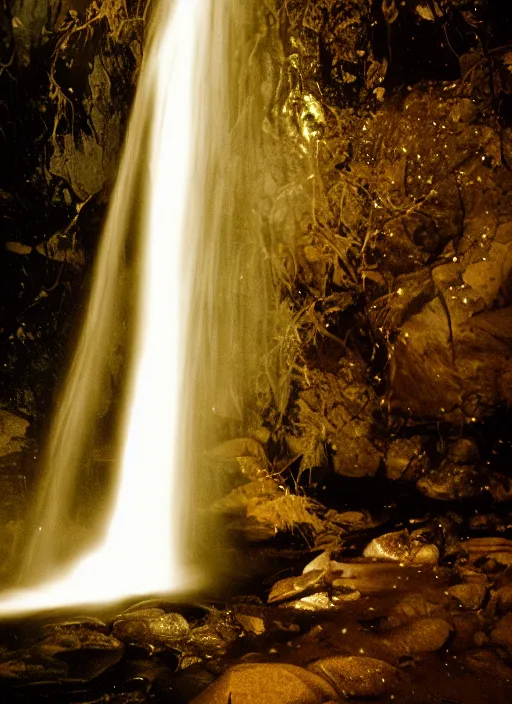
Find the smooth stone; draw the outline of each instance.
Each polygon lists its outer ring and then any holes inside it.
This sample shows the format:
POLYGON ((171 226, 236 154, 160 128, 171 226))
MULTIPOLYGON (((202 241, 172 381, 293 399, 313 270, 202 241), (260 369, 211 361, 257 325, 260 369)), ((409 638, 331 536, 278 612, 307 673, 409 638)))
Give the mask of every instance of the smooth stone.
POLYGON ((399 627, 386 634, 381 643, 386 646, 395 657, 399 657, 429 652, 434 652, 440 649, 447 641, 452 631, 452 627, 446 620, 439 618, 420 618, 420 619, 399 627))
POLYGON ((483 678, 491 677, 497 679, 503 680, 509 684, 512 684, 512 669, 503 663, 496 653, 489 649, 472 651, 463 656, 463 663, 469 671, 483 678))
POLYGON ((505 647, 510 652, 512 652, 512 613, 508 613, 500 619, 497 625, 491 632, 490 636, 491 642, 505 647))
POLYGON ((209 660, 220 657, 226 652, 230 645, 238 641, 243 632, 240 624, 233 615, 228 612, 225 613, 216 611, 211 613, 206 622, 190 630, 190 632, 186 640, 187 645, 192 646, 194 653, 209 660))
POLYGON ((439 549, 436 545, 432 544, 423 545, 413 554, 412 559, 412 564, 429 565, 434 565, 438 564, 440 557, 440 553, 439 549))
POLYGON ((487 588, 485 584, 475 583, 467 583, 452 586, 447 589, 448 594, 457 600, 462 607, 466 609, 476 610, 480 608, 484 600, 487 593, 487 588))
POLYGON ((475 646, 475 636, 483 625, 483 621, 479 614, 472 611, 465 611, 461 610, 457 613, 451 615, 450 622, 454 630, 454 636, 451 638, 449 648, 451 654, 457 654, 461 652, 466 652, 475 646))
POLYGON ((308 666, 308 670, 322 677, 332 684, 338 693, 349 698, 372 697, 379 697, 388 694, 392 691, 394 683, 398 675, 397 669, 384 661, 369 657, 351 656, 347 657, 335 656, 321 659, 308 666))
POLYGON ((392 629, 420 618, 426 618, 430 617, 441 609, 441 605, 430 602, 421 594, 409 594, 392 607, 386 622, 392 629))
POLYGON ((408 541, 409 536, 407 531, 398 531, 383 535, 373 539, 365 548, 363 552, 364 557, 369 558, 399 562, 408 561, 410 557, 410 547, 408 541))
POLYGON ((294 665, 267 663, 250 663, 233 666, 213 684, 191 702, 191 704, 322 704, 334 699, 339 702, 336 692, 330 684, 314 673, 294 665))
POLYGON ((497 590, 494 595, 494 599, 496 604, 496 608, 499 613, 505 614, 512 610, 512 585, 505 585, 497 590))
POLYGON ((179 613, 168 613, 156 608, 126 613, 113 623, 113 634, 124 642, 159 646, 171 645, 182 640, 190 632, 188 621, 179 613))
POLYGON ((313 570, 300 576, 288 578, 279 581, 273 586, 268 599, 268 603, 278 603, 298 596, 321 585, 324 575, 323 570, 313 570))
POLYGON ((409 439, 398 439, 392 442, 388 450, 386 457, 386 475, 388 479, 395 480, 403 479, 410 481, 419 479, 430 467, 429 459, 424 449, 424 440, 420 436, 409 439))

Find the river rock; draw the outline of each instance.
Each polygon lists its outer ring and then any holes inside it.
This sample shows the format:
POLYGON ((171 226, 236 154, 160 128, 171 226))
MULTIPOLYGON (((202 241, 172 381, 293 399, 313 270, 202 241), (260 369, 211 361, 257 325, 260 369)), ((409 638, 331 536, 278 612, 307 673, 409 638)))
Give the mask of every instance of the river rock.
POLYGON ((256 635, 262 635, 265 631, 265 624, 264 620, 260 617, 248 614, 236 613, 235 618, 242 627, 246 633, 250 633, 256 635))
POLYGON ((422 653, 438 651, 445 644, 452 631, 452 627, 446 620, 439 618, 421 618, 417 620, 393 630, 384 636, 382 642, 396 658, 422 653))
POLYGON ((512 613, 509 613, 502 617, 490 634, 491 642, 505 647, 510 655, 512 655, 512 613))
POLYGON ((337 698, 336 692, 330 684, 314 673, 294 665, 265 663, 251 663, 233 666, 213 684, 191 702, 191 704, 235 704, 240 701, 246 704, 311 704, 323 704, 331 700, 341 701, 337 698))
POLYGON ((426 599, 423 594, 415 593, 417 594, 409 594, 392 607, 385 622, 390 628, 394 628, 420 618, 429 617, 442 610, 442 605, 438 603, 434 603, 426 599))
POLYGON ((493 597, 497 612, 503 615, 512 611, 512 584, 508 584, 498 589, 493 596, 493 597))
POLYGON ((409 534, 405 530, 386 534, 373 539, 364 549, 363 556, 367 558, 371 558, 379 560, 387 560, 399 562, 408 561, 410 557, 409 534))
POLYGON ((396 480, 400 479, 408 481, 413 481, 418 479, 430 469, 430 462, 427 454, 424 448, 424 440, 420 436, 408 439, 398 439, 392 442, 388 450, 386 457, 386 475, 389 479, 396 480))
POLYGON ((308 670, 322 677, 332 685, 339 694, 349 698, 380 697, 390 693, 399 673, 394 667, 384 661, 369 657, 355 656, 344 657, 340 656, 334 656, 321 659, 309 665, 308 670))
POLYGON ((287 578, 279 581, 273 586, 268 599, 268 604, 282 602, 299 596, 310 590, 315 590, 322 585, 324 578, 324 570, 312 570, 300 576, 287 578))
POLYGON ((466 652, 482 641, 482 637, 486 635, 482 632, 483 622, 481 614, 474 611, 461 611, 455 613, 450 616, 450 622, 453 628, 454 634, 450 641, 449 647, 450 653, 456 654, 462 652, 466 652))
POLYGON ((475 582, 474 582, 472 583, 466 583, 452 586, 447 589, 448 594, 458 602, 462 608, 473 610, 478 610, 481 606, 487 593, 487 585, 475 582))
POLYGON ((447 455, 447 459, 451 462, 462 465, 467 465, 476 463, 479 459, 479 453, 477 444, 472 438, 461 438, 450 444, 447 455))
POLYGON ((420 545, 415 551, 412 551, 411 560, 413 564, 424 565, 435 565, 439 562, 440 556, 439 548, 433 544, 420 545))
POLYGON ((113 628, 113 634, 123 642, 157 647, 162 646, 172 646, 184 639, 189 634, 189 625, 187 621, 180 613, 168 613, 158 608, 151 608, 138 611, 130 611, 114 621, 113 628))
POLYGON ((479 473, 474 466, 460 465, 451 462, 445 461, 437 468, 433 470, 419 480, 416 485, 419 491, 426 496, 430 498, 445 501, 449 501, 469 499, 477 497, 480 493, 482 488, 482 480, 479 473))
POLYGON ((409 535, 407 531, 403 530, 386 534, 373 539, 365 548, 363 552, 364 557, 379 560, 384 560, 398 562, 403 564, 434 565, 438 563, 440 555, 438 547, 433 544, 422 544, 418 536, 414 534, 409 535))
POLYGON ((191 629, 187 638, 187 647, 192 648, 193 654, 210 660, 217 657, 224 655, 230 646, 237 641, 243 633, 241 626, 231 611, 219 611, 212 609, 204 622, 191 629))
POLYGON ((476 674, 480 677, 490 677, 512 684, 512 669, 503 663, 499 657, 491 650, 486 649, 482 650, 474 650, 466 654, 462 658, 462 662, 469 671, 476 674))
POLYGON ((17 681, 34 683, 41 682, 85 682, 95 679, 120 661, 124 653, 124 645, 121 641, 105 632, 105 626, 94 619, 80 620, 47 624, 41 629, 40 634, 43 638, 28 648, 4 654, 4 659, 0 664, 0 678, 17 681))
POLYGON ((481 538, 472 538, 463 542, 462 546, 468 557, 470 563, 475 564, 487 572, 491 573, 505 569, 512 564, 512 541, 501 537, 483 537, 481 538))

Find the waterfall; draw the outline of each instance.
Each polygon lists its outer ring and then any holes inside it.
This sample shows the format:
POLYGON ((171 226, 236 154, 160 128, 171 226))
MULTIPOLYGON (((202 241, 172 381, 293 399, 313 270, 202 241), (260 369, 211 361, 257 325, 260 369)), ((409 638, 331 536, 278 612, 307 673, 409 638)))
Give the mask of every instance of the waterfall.
POLYGON ((272 389, 277 406, 283 392, 280 355, 272 353, 278 328, 284 325, 271 265, 277 243, 291 238, 310 200, 307 143, 301 144, 300 159, 291 147, 298 134, 290 131, 288 93, 293 94, 280 53, 279 29, 274 9, 254 0, 161 0, 155 9, 119 171, 93 274, 88 306, 75 352, 53 423, 37 505, 35 533, 24 563, 24 585, 0 598, 0 613, 16 613, 53 607, 105 602, 156 593, 176 593, 192 587, 194 580, 189 569, 190 523, 187 518, 193 484, 197 490, 201 450, 222 435, 226 423, 242 428, 249 402, 264 385, 272 389), (66 553, 70 506, 80 504, 77 488, 99 421, 112 344, 112 332, 126 306, 130 311, 125 390, 119 403, 115 475, 104 521, 99 520, 96 541, 81 555, 66 553), (121 285, 130 259, 132 286, 121 285), (284 113, 285 132, 278 127, 284 113))

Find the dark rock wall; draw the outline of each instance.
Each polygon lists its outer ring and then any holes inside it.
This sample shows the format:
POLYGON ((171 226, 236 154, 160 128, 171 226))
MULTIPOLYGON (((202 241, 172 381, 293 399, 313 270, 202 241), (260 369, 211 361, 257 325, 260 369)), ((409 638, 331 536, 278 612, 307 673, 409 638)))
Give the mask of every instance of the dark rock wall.
POLYGON ((313 219, 304 226, 295 251, 288 256, 285 291, 290 293, 301 344, 294 372, 294 384, 286 421, 276 434, 294 478, 315 467, 319 486, 333 473, 345 477, 385 477, 414 483, 425 496, 449 501, 490 495, 491 500, 509 500, 509 421, 512 318, 511 249, 512 216, 510 154, 512 78, 512 11, 493 1, 381 2, 323 0, 315 3, 285 2, 280 11, 289 59, 295 65, 303 103, 317 132, 317 200, 313 219), (452 458, 462 437, 476 446, 471 458, 452 458))
POLYGON ((0 83, 0 250, 0 346, 2 361, 0 368, 0 404, 31 419, 36 429, 44 425, 52 409, 51 394, 60 385, 71 337, 76 333, 89 269, 101 228, 110 186, 114 179, 142 51, 144 24, 141 17, 142 3, 90 3, 83 0, 67 0, 64 4, 53 0, 18 0, 0 6, 0 21, 2 28, 0 83))

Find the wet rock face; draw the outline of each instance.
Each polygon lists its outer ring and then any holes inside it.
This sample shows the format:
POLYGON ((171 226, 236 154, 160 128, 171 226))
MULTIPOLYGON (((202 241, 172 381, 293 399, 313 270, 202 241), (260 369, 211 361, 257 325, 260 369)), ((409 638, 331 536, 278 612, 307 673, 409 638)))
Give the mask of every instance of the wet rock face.
POLYGON ((304 466, 317 466, 325 461, 325 450, 319 453, 319 447, 329 446, 335 473, 349 477, 375 476, 381 462, 381 454, 372 441, 373 416, 377 410, 375 394, 363 381, 364 368, 360 363, 345 364, 338 374, 314 372, 311 387, 302 391, 298 403, 299 414, 296 425, 297 439, 291 437, 288 441, 293 450, 302 454, 302 462, 304 466))
POLYGON ((343 6, 327 0, 321 3, 280 3, 289 40, 284 51, 301 77, 291 74, 294 99, 320 105, 321 127, 313 139, 318 156, 318 191, 322 193, 283 267, 287 279, 282 293, 296 314, 301 375, 294 378, 284 440, 290 461, 300 462, 300 471, 319 467, 345 478, 380 477, 383 467, 389 480, 414 483, 419 494, 435 501, 477 501, 482 494, 500 502, 510 500, 510 484, 503 477, 492 479, 496 456, 487 435, 494 416, 510 413, 511 295, 511 238, 510 113, 502 107, 489 104, 494 90, 508 106, 512 89, 508 59, 501 51, 512 39, 510 14, 500 14, 491 2, 459 3, 350 3, 343 6), (497 55, 489 61, 483 47, 492 46, 497 55), (496 84, 491 90, 486 76, 491 75, 496 84))

